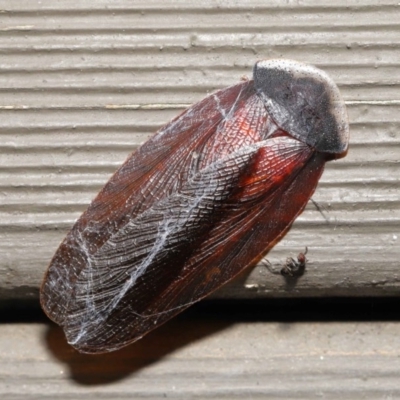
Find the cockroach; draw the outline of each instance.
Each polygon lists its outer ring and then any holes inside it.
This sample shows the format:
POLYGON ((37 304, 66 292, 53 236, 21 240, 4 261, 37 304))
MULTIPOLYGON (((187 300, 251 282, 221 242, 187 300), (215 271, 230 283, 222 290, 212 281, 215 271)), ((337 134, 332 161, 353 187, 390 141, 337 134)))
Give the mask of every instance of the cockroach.
POLYGON ((349 130, 345 106, 335 83, 322 71, 312 66, 289 60, 266 60, 255 63, 252 79, 215 92, 189 108, 162 128, 127 159, 111 178, 71 229, 53 257, 41 288, 41 304, 47 315, 64 329, 68 342, 81 352, 98 353, 115 350, 135 341, 234 278, 240 272, 261 258, 281 238, 304 208, 314 191, 323 170, 325 162, 345 155, 348 146, 349 130))

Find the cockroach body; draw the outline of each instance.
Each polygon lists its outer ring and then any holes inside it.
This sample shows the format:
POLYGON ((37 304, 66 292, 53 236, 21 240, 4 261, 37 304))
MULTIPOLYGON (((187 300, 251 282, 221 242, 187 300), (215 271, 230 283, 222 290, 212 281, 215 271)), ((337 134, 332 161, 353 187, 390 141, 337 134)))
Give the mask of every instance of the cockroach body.
POLYGON ((114 350, 131 343, 228 282, 244 269, 258 260, 281 238, 304 208, 314 191, 327 161, 344 155, 348 145, 348 124, 345 106, 337 87, 325 73, 314 67, 289 60, 268 60, 255 63, 253 79, 215 92, 189 108, 162 128, 125 161, 74 225, 53 257, 41 289, 41 304, 47 315, 64 329, 68 342, 82 352, 97 353, 114 350))

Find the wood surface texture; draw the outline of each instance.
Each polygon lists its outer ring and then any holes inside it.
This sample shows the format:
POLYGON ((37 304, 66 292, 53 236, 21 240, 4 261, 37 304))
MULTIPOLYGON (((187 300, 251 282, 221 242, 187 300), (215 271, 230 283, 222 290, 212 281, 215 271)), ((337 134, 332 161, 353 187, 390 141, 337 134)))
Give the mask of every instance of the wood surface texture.
POLYGON ((364 301, 365 296, 397 296, 400 292, 400 2, 388 0, 349 1, 213 0, 106 0, 0 0, 0 300, 0 317, 5 319, 0 326, 0 396, 1 400, 122 399, 343 399, 400 399, 400 329, 397 312, 385 320, 384 310, 399 309, 399 299, 385 297, 385 307, 363 306, 347 321, 334 313, 347 310, 348 304, 342 296, 353 296, 352 301, 364 301), (213 295, 215 305, 223 303, 221 298, 236 299, 239 304, 258 297, 260 315, 253 317, 220 308, 201 316, 191 309, 133 345, 115 353, 95 357, 80 355, 67 345, 61 330, 39 318, 38 323, 19 323, 18 300, 37 306, 39 286, 50 259, 69 228, 120 164, 155 131, 188 106, 217 89, 237 83, 244 76, 251 77, 253 63, 264 58, 289 58, 313 64, 325 70, 338 84, 348 107, 351 135, 348 157, 328 164, 314 196, 322 213, 311 202, 286 236, 268 255, 273 272, 261 263, 213 295), (309 248, 307 273, 296 281, 288 282, 277 273, 288 256, 296 256, 305 246, 309 248), (279 308, 270 301, 306 302, 306 298, 273 301, 272 297, 321 297, 304 308, 311 313, 317 307, 321 310, 307 320, 301 308, 291 315, 291 307, 279 308), (336 295, 337 306, 325 308, 324 297, 336 295))
MULTIPOLYGON (((294 314, 299 314, 301 299, 292 300, 293 304, 285 307, 265 299, 253 308, 249 302, 239 313, 233 305, 217 306, 204 302, 152 332, 140 341, 119 351, 97 356, 81 355, 67 345, 61 328, 43 323, 13 323, 0 325, 0 396, 1 400, 140 399, 214 399, 260 400, 265 399, 299 400, 329 399, 357 400, 400 399, 400 321, 367 320, 372 316, 380 318, 391 302, 353 305, 343 302, 338 312, 337 304, 318 301, 304 303, 303 315, 311 315, 316 308, 321 321, 303 319, 297 322, 290 321, 294 314), (352 307, 353 321, 331 321, 326 319, 345 314, 352 307), (279 317, 265 320, 265 316, 272 314, 279 317)), ((391 305, 399 307, 399 299, 391 305)), ((240 308, 243 300, 235 302, 240 308)))
POLYGON ((62 238, 99 190, 125 158, 160 127, 185 108, 216 89, 238 83, 243 76, 251 77, 252 67, 257 60, 268 58, 289 58, 314 64, 329 73, 339 86, 348 107, 351 131, 350 149, 346 158, 328 163, 314 197, 322 213, 311 202, 287 235, 267 257, 277 271, 288 256, 294 256, 308 246, 308 273, 293 285, 260 265, 214 296, 221 297, 309 296, 344 295, 397 295, 400 284, 399 260, 400 250, 400 112, 400 7, 398 1, 303 1, 202 1, 121 1, 4 1, 0 3, 0 274, 0 298, 37 298, 40 282, 50 260, 62 238))

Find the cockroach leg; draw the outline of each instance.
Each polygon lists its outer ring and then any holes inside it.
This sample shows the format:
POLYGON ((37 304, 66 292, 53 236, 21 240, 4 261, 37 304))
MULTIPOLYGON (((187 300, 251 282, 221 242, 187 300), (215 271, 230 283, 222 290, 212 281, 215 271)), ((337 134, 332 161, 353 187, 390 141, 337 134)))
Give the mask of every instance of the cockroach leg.
POLYGON ((330 223, 329 219, 325 214, 322 206, 319 205, 314 199, 310 198, 311 201, 317 210, 322 216, 328 224, 330 223))
POLYGON ((285 266, 281 269, 280 273, 285 277, 290 278, 295 278, 299 277, 303 275, 305 271, 307 260, 306 255, 308 251, 308 249, 306 246, 304 253, 299 253, 296 261, 295 259, 291 257, 287 258, 285 266))

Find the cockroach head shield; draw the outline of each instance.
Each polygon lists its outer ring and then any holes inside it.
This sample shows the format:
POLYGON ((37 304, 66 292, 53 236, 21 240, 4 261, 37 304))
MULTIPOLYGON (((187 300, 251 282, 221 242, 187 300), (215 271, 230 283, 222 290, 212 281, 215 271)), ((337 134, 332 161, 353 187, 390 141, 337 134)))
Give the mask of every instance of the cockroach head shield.
POLYGON ((322 152, 331 153, 342 153, 347 150, 349 135, 349 128, 346 108, 336 84, 325 72, 311 65, 305 64, 290 60, 277 59, 256 62, 253 71, 255 86, 268 111, 277 124, 293 136, 322 152))

